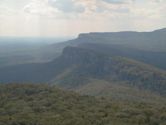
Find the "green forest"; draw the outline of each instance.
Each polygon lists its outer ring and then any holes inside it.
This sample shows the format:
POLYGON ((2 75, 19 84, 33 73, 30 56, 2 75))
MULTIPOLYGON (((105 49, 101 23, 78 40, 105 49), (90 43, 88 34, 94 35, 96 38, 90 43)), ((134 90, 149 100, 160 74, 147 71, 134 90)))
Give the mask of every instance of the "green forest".
POLYGON ((44 84, 0 84, 0 125, 166 125, 166 107, 165 103, 161 102, 151 103, 140 102, 124 101, 119 101, 112 99, 107 99, 103 97, 98 97, 86 96, 80 95, 74 92, 69 91, 65 91, 57 88, 57 87, 44 84))

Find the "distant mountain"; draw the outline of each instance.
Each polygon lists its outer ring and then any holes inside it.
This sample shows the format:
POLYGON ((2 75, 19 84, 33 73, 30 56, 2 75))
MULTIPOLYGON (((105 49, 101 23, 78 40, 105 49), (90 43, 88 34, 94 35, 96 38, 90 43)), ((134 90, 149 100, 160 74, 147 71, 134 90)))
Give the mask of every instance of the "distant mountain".
POLYGON ((162 69, 166 69, 166 30, 164 29, 159 29, 161 30, 157 30, 150 32, 143 32, 125 31, 121 32, 91 33, 83 33, 79 34, 78 38, 59 43, 58 43, 48 46, 43 47, 39 52, 42 52, 43 58, 43 60, 46 59, 52 60, 58 57, 62 52, 65 47, 70 46, 84 48, 86 48, 101 52, 108 55, 113 56, 121 56, 134 59, 135 60, 150 64, 162 69))
POLYGON ((81 86, 87 83, 89 78, 100 79, 117 83, 117 82, 130 85, 135 86, 141 89, 143 89, 150 90, 154 92, 158 92, 161 94, 165 95, 166 79, 166 72, 153 67, 149 65, 138 62, 134 60, 122 57, 112 57, 90 50, 73 47, 68 47, 64 49, 62 57, 64 61, 61 62, 67 62, 66 66, 67 65, 70 64, 69 68, 65 69, 65 72, 63 72, 59 75, 55 77, 55 82, 59 82, 60 86, 63 86, 69 88, 76 88, 81 86))
MULTIPOLYGON (((165 125, 166 123, 166 67, 166 29, 162 29, 151 32, 133 32, 129 31, 125 32, 107 33, 91 33, 81 34, 75 39, 59 43, 46 46, 42 46, 33 50, 33 49, 28 48, 24 54, 18 53, 24 51, 24 49, 20 51, 9 51, 9 53, 2 53, 0 57, 0 125, 51 125, 55 124, 68 125, 107 125, 111 124, 118 125, 165 125), (55 86, 65 89, 64 91, 55 87, 55 86), (76 91, 74 92, 67 92, 66 90, 76 91), (32 52, 28 52, 27 50, 32 50, 32 52), (34 52, 34 57, 32 56, 34 52)), ((8 52, 3 50, 1 52, 8 52)))
POLYGON ((99 79, 107 81, 122 83, 126 85, 134 86, 140 89, 150 90, 150 91, 158 93, 164 95, 166 95, 165 91, 166 87, 166 72, 143 63, 135 61, 134 60, 122 57, 112 57, 92 50, 75 47, 66 47, 63 52, 61 56, 51 62, 47 63, 35 64, 30 64, 13 66, 2 68, 0 70, 0 80, 2 83, 13 82, 43 82, 41 83, 47 82, 57 84, 60 86, 70 89, 71 88, 77 88, 86 84, 87 84, 90 79, 99 79))
MULTIPOLYGON (((32 44, 32 42, 28 44, 23 44, 24 41, 28 41, 29 39, 25 39, 21 42, 22 39, 18 39, 17 43, 16 41, 17 39, 12 39, 18 44, 14 45, 6 44, 9 46, 7 47, 0 46, 0 67, 12 65, 32 63, 41 63, 50 61, 56 58, 61 55, 64 48, 68 46, 72 46, 76 47, 92 49, 96 51, 97 50, 100 52, 113 56, 123 56, 129 58, 135 59, 135 60, 150 64, 162 69, 166 69, 166 40, 165 42, 166 37, 166 33, 165 29, 159 29, 161 30, 157 30, 150 32, 137 32, 129 31, 117 32, 95 33, 83 33, 78 36, 78 38, 49 45, 43 44, 43 43, 47 41, 51 41, 53 43, 54 39, 43 39, 41 38, 42 43, 37 42, 36 44, 32 44)), ((41 39, 37 39, 38 42, 41 39)), ((30 39, 30 41, 34 40, 30 39)), ((55 38, 55 42, 57 41, 55 38)), ((0 39, 1 40, 3 41, 3 39, 0 39)))
POLYGON ((156 30, 152 32, 133 32, 129 31, 125 32, 117 32, 97 33, 90 33, 80 34, 78 38, 71 41, 73 46, 76 46, 90 49, 101 52, 108 55, 115 56, 121 56, 130 58, 150 64, 158 67, 162 69, 166 69, 166 33, 165 29, 159 29, 161 30, 156 30))
POLYGON ((58 44, 69 39, 72 39, 70 38, 52 38, 34 37, 0 37, 0 67, 1 67, 20 64, 35 63, 47 62, 53 60, 53 59, 58 57, 61 53, 61 51, 63 48, 58 44), (52 44, 56 44, 56 47, 53 47, 52 44))
POLYGON ((90 43, 103 43, 107 44, 122 45, 126 47, 133 48, 141 50, 157 52, 166 52, 166 41, 165 43, 166 35, 166 30, 164 29, 159 29, 161 30, 157 30, 150 32, 135 32, 131 31, 115 32, 97 33, 89 33, 81 34, 79 35, 78 40, 90 43))
MULTIPOLYGON (((46 46, 41 47, 38 54, 43 56, 43 60, 35 63, 24 64, 20 64, 3 67, 0 68, 0 83, 11 83, 15 82, 22 83, 47 83, 56 85, 63 88, 76 91, 82 94, 85 94, 99 96, 106 96, 118 99, 124 99, 136 101, 143 101, 147 102, 149 99, 149 102, 156 101, 160 98, 160 95, 165 96, 166 94, 166 70, 166 65, 165 37, 165 29, 163 29, 150 32, 128 32, 106 33, 94 33, 80 34, 78 38, 68 41, 46 46), (164 49, 159 50, 160 47, 164 49)), ((12 57, 15 58, 19 63, 19 58, 12 57)))

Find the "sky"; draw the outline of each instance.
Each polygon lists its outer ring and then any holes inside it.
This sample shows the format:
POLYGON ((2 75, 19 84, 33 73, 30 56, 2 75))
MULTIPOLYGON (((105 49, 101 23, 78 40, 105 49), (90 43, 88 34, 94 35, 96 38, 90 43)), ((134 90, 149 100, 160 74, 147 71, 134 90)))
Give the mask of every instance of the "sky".
POLYGON ((166 0, 0 0, 0 36, 38 36, 55 37, 72 36, 76 36, 80 33, 95 32, 104 32, 127 31, 149 31, 166 27, 166 0))

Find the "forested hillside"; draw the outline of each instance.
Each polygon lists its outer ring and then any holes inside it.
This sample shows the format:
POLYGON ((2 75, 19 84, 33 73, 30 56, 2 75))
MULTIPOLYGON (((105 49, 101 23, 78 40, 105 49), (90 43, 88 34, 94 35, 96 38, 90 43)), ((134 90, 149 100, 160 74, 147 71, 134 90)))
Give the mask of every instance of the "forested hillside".
POLYGON ((166 87, 166 72, 157 68, 128 58, 122 57, 112 57, 92 50, 75 47, 66 47, 64 50, 62 55, 56 59, 48 63, 32 64, 12 66, 10 67, 1 68, 0 73, 0 78, 1 82, 5 83, 10 82, 31 82, 35 83, 40 82, 45 83, 58 84, 58 85, 69 89, 72 88, 76 88, 87 84, 90 79, 98 79, 103 80, 114 83, 121 83, 135 87, 144 90, 148 90, 165 96, 166 95, 165 91, 166 87))
POLYGON ((166 125, 166 111, 165 102, 158 102, 157 104, 149 103, 137 103, 122 101, 119 102, 114 100, 107 100, 103 98, 99 98, 97 99, 93 97, 87 96, 81 96, 73 92, 64 91, 55 87, 39 84, 41 85, 27 84, 8 84, 4 85, 0 85, 0 124, 3 125, 111 125, 109 124, 118 125, 166 125))
POLYGON ((141 89, 150 90, 153 92, 156 92, 165 95, 166 79, 166 72, 163 70, 158 69, 154 67, 134 60, 122 57, 111 57, 91 50, 73 47, 69 47, 65 49, 64 50, 62 57, 63 61, 61 62, 65 62, 65 65, 70 65, 70 68, 65 70, 61 74, 56 77, 54 83, 59 82, 59 86, 64 86, 68 88, 75 88, 79 87, 88 83, 88 78, 100 79, 112 82, 126 84, 133 86, 135 86, 141 89))

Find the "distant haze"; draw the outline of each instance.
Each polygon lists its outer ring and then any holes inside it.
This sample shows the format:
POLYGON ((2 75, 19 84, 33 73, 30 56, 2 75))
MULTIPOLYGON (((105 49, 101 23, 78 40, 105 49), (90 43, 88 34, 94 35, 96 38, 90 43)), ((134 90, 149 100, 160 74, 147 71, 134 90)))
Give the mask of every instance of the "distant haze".
POLYGON ((23 44, 28 43, 30 44, 35 43, 50 44, 54 43, 63 42, 73 38, 75 37, 0 37, 0 44, 1 46, 4 45, 19 43, 19 44, 21 43, 25 43, 23 44))
POLYGON ((130 30, 141 31, 149 31, 166 27, 166 16, 165 12, 166 8, 166 0, 0 0, 0 36, 36 36, 53 37, 76 36, 80 33, 85 32, 106 32, 130 30))

